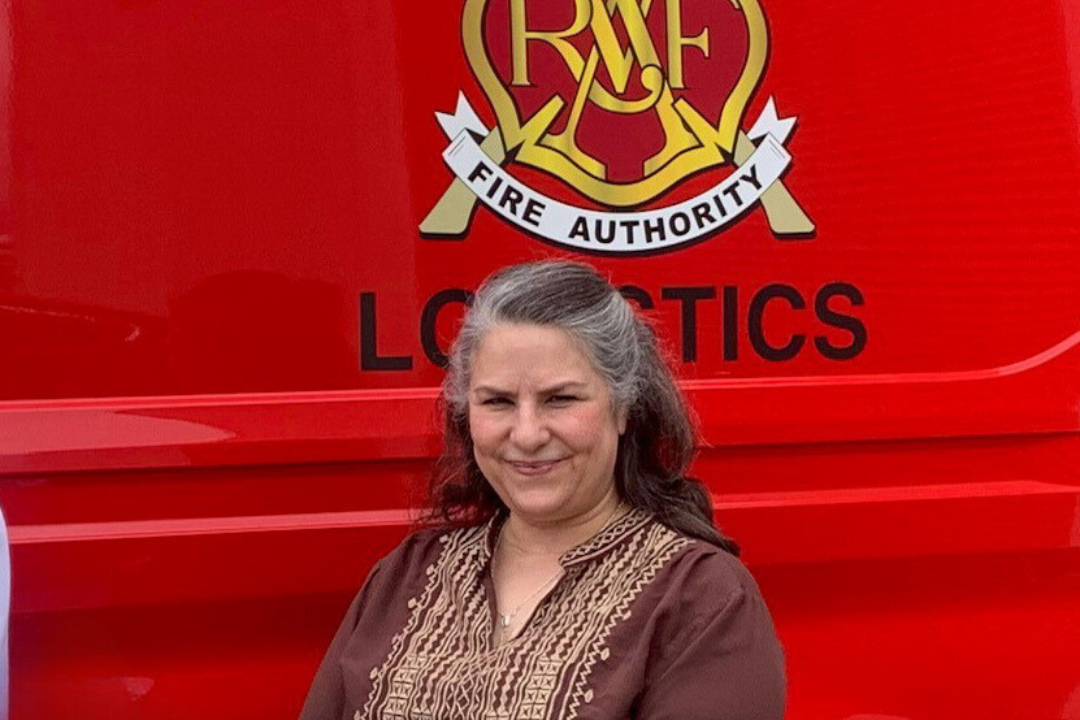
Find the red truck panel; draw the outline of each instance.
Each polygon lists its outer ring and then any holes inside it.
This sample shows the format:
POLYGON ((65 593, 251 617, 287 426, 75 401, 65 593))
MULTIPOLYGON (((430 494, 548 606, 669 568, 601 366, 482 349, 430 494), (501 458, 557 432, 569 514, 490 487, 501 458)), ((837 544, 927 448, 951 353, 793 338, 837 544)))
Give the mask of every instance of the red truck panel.
MULTIPOLYGON (((568 55, 542 39, 527 40, 529 83, 515 83, 510 0, 455 0, 443 3, 232 1, 227 2, 15 0, 0 15, 0 83, 0 495, 13 543, 12 718, 293 718, 335 624, 373 561, 405 534, 429 464, 439 449, 434 401, 441 360, 468 292, 496 266, 541 257, 580 257, 598 265, 655 319, 700 418, 704 446, 694 470, 713 490, 720 524, 739 541, 771 607, 789 660, 791 719, 1080 718, 1080 214, 1080 1, 1047 0, 1005 9, 965 0, 949 4, 684 0, 624 3, 611 22, 622 49, 637 8, 668 88, 709 122, 721 153, 704 141, 649 177, 647 159, 673 137, 651 112, 606 114, 588 99, 578 147, 607 168, 602 182, 522 136, 506 113, 538 113, 553 96, 570 106, 578 87, 568 55), (476 114, 458 148, 498 126, 503 139, 480 183, 504 171, 523 195, 516 207, 504 186, 482 194, 460 233, 433 232, 432 217, 454 180, 448 139, 434 113, 455 113, 460 92, 476 114), (738 209, 729 190, 752 191, 739 174, 770 166, 805 223, 780 221, 775 191, 738 209), (739 129, 772 153, 739 159, 739 129), (570 232, 555 233, 554 202, 570 206, 570 232), (526 196, 549 202, 530 230, 526 196), (709 219, 693 207, 704 196, 717 227, 692 237, 709 219), (663 218, 665 236, 645 236, 645 217, 663 218), (673 39, 665 19, 678 8, 685 34, 673 39), (709 27, 708 52, 688 39, 709 27)), ((578 3, 523 0, 527 27, 539 33, 569 27, 578 3)), ((631 62, 625 99, 649 95, 640 59, 631 62)), ((619 96, 615 55, 599 62, 599 86, 619 96)), ((586 58, 601 22, 569 40, 586 58)), ((561 109, 551 134, 573 123, 561 109)))

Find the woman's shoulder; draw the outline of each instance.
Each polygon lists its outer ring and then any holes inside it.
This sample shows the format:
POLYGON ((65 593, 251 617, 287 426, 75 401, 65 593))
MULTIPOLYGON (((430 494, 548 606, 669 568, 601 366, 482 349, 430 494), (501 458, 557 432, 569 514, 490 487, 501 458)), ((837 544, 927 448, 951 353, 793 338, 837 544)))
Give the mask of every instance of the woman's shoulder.
POLYGON ((665 575, 669 591, 692 609, 705 614, 710 614, 736 602, 741 602, 747 599, 760 600, 761 594, 757 584, 750 572, 738 557, 727 550, 704 540, 687 536, 672 530, 685 544, 671 559, 665 575))
POLYGON ((663 575, 659 575, 650 617, 651 625, 645 672, 646 687, 640 709, 641 715, 725 718, 782 718, 786 684, 783 652, 770 616, 754 578, 737 556, 713 544, 673 532, 685 543, 671 559, 663 575))
POLYGON ((719 582, 740 584, 748 580, 753 581, 745 566, 738 556, 726 549, 705 540, 687 537, 687 546, 682 555, 682 562, 694 564, 699 572, 705 573, 719 582))

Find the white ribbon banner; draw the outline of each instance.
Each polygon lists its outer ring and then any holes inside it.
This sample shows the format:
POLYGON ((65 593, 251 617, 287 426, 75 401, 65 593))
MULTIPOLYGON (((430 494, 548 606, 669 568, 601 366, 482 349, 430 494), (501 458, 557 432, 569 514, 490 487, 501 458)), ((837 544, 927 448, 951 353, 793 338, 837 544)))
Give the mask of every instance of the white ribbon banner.
POLYGON ((556 243, 586 251, 633 253, 663 250, 694 241, 716 232, 736 219, 759 200, 762 194, 784 173, 792 158, 783 145, 794 123, 794 118, 779 120, 771 98, 749 133, 750 139, 762 139, 752 155, 719 184, 693 198, 668 207, 638 212, 604 212, 568 205, 535 191, 514 178, 482 150, 473 135, 486 135, 486 130, 463 97, 459 97, 457 112, 452 115, 439 113, 440 123, 453 140, 443 153, 444 160, 456 176, 488 207, 525 231, 556 243))

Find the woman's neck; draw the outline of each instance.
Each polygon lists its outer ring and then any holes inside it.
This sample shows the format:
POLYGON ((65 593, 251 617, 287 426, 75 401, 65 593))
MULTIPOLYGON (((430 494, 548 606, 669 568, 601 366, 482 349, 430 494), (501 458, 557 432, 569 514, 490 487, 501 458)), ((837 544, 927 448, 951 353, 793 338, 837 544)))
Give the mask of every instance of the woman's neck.
POLYGON ((604 501, 579 516, 548 523, 531 521, 517 513, 511 513, 501 531, 501 546, 519 556, 544 556, 557 558, 570 549, 587 541, 618 515, 623 512, 623 503, 616 493, 612 492, 604 501))

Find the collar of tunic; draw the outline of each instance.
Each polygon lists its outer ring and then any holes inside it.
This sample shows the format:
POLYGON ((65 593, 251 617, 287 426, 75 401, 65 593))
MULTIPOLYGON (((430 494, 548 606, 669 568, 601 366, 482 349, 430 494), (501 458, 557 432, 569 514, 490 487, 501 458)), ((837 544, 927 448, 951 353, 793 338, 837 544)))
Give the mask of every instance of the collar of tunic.
MULTIPOLYGON (((589 539, 563 553, 558 562, 565 569, 600 558, 618 546, 630 535, 650 522, 651 515, 640 509, 632 508, 627 512, 608 523, 589 539)), ((502 526, 507 518, 506 513, 499 513, 482 525, 479 535, 483 540, 475 559, 485 567, 490 561, 502 526)))

